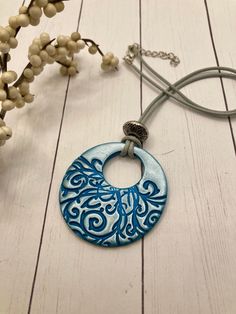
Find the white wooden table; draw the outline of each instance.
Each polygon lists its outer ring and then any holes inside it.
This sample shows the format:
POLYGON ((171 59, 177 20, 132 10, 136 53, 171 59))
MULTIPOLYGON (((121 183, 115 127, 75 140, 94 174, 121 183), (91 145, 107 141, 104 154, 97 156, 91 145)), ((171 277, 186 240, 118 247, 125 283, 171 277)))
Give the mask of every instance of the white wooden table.
MULTIPOLYGON (((130 119, 136 119, 157 93, 143 83, 121 63, 119 72, 107 75, 100 72, 100 58, 84 52, 80 55, 80 74, 74 79, 69 80, 58 76, 58 66, 49 66, 32 87, 36 97, 33 104, 9 114, 6 121, 13 128, 14 136, 0 151, 0 235, 0 314, 36 313, 41 314, 65 313, 74 314, 190 314, 236 314, 236 200, 235 119, 212 119, 167 101, 149 123, 150 139, 144 147, 158 159, 166 171, 170 190, 167 210, 159 226, 143 240, 130 246, 116 249, 104 249, 90 245, 75 237, 66 226, 61 216, 58 205, 58 188, 65 170, 72 160, 88 148, 97 144, 122 139, 122 124, 130 119)), ((96 40, 105 51, 113 50, 121 59, 128 44, 140 41, 145 48, 176 52, 181 59, 181 64, 176 68, 170 67, 168 63, 157 59, 148 61, 161 73, 172 82, 198 68, 219 64, 236 68, 236 2, 232 0, 181 1, 151 0, 146 1, 84 0, 70 0, 66 5, 66 11, 52 19, 44 19, 40 26, 24 30, 19 34, 20 46, 14 53, 10 67, 20 72, 27 60, 27 46, 39 32, 48 31, 53 36, 59 33, 68 34, 78 27, 82 35, 96 40)), ((229 81, 213 79, 197 83, 184 89, 184 93, 195 101, 215 109, 236 108, 236 84, 229 81)), ((138 165, 120 160, 106 170, 119 185, 129 178, 132 182, 139 179, 138 165)), ((5 25, 9 16, 16 14, 21 0, 13 0, 1 2, 0 24, 5 25)))

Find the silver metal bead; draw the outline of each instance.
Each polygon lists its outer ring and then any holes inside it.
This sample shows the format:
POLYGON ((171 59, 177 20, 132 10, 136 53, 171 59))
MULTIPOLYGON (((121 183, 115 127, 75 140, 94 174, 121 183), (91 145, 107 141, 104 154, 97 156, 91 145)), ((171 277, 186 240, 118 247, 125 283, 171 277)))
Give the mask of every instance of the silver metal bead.
POLYGON ((130 136, 134 136, 140 140, 142 142, 146 141, 148 137, 149 132, 145 125, 137 121, 127 121, 123 126, 123 130, 125 135, 130 136))

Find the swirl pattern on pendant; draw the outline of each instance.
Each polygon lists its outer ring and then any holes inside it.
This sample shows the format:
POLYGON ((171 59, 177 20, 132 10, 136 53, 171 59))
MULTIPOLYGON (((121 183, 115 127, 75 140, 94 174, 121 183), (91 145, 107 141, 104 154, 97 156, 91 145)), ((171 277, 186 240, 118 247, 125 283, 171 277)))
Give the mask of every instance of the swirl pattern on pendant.
POLYGON ((144 150, 139 148, 135 148, 134 153, 141 161, 144 167, 142 178, 137 184, 127 188, 118 188, 109 184, 104 177, 103 170, 105 163, 120 152, 125 144, 121 143, 107 143, 92 148, 76 159, 68 169, 62 181, 60 192, 60 201, 61 211, 64 218, 69 227, 74 231, 76 235, 92 243, 106 247, 113 246, 119 246, 128 244, 143 237, 156 223, 159 219, 163 211, 166 202, 167 194, 167 185, 165 175, 159 163, 148 153, 144 150))

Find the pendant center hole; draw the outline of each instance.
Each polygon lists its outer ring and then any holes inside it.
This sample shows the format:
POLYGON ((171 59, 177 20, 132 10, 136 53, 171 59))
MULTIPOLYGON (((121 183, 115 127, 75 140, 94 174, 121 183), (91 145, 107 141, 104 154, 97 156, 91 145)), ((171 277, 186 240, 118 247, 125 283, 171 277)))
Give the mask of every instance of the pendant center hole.
POLYGON ((117 156, 107 161, 104 167, 104 175, 107 182, 113 186, 119 188, 127 188, 134 185, 140 181, 142 175, 141 172, 141 162, 138 158, 132 159, 124 157, 117 156))

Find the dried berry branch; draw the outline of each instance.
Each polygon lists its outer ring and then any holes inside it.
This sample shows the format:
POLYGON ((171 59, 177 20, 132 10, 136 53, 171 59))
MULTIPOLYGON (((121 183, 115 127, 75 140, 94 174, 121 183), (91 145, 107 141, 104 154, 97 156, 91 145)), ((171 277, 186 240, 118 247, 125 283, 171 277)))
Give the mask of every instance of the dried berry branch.
POLYGON ((89 46, 89 42, 91 45, 90 47, 92 47, 89 49, 96 52, 97 50, 101 56, 104 56, 103 52, 100 50, 99 45, 94 42, 93 40, 85 38, 81 39, 84 41, 87 46, 89 46))
POLYGON ((9 17, 9 24, 5 27, 0 27, 0 68, 1 72, 0 79, 0 101, 1 105, 0 120, 0 146, 4 144, 12 135, 11 129, 5 125, 4 119, 7 112, 15 108, 20 108, 24 107, 26 103, 30 103, 34 101, 34 96, 30 91, 30 84, 34 81, 35 77, 41 73, 46 65, 56 63, 60 64, 60 72, 62 75, 75 76, 78 72, 78 63, 73 57, 87 46, 90 54, 95 54, 98 52, 102 57, 102 61, 101 65, 102 69, 106 71, 116 69, 119 62, 118 58, 114 56, 111 52, 104 54, 97 44, 91 39, 85 38, 81 40, 81 35, 77 32, 72 33, 71 36, 60 35, 55 39, 51 39, 48 33, 42 33, 39 38, 35 38, 29 48, 28 54, 29 62, 25 67, 21 75, 18 77, 15 71, 8 70, 7 64, 11 57, 10 50, 16 48, 18 44, 16 37, 22 27, 33 26, 38 25, 43 14, 50 18, 54 16, 58 13, 64 11, 64 1, 70 0, 31 0, 28 6, 24 6, 20 7, 18 16, 9 17))

